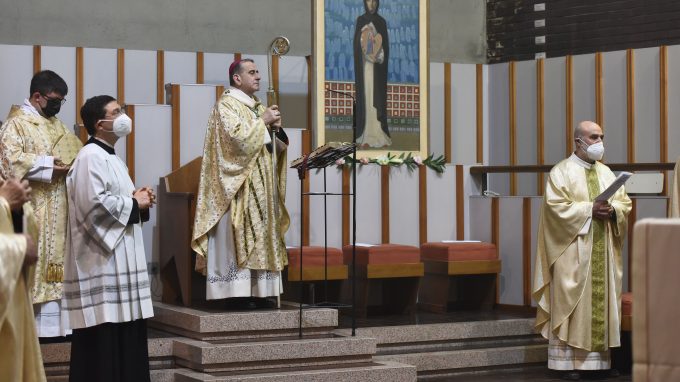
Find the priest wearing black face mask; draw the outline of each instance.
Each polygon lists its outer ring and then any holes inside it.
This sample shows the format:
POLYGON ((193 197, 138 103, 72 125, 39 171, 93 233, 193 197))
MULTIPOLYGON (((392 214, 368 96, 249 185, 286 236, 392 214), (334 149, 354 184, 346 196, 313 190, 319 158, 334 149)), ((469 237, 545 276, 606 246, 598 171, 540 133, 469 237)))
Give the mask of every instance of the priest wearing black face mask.
MULTIPOLYGON (((40 232, 37 245, 38 249, 38 262, 35 269, 35 281, 31 296, 34 306, 38 337, 56 337, 68 334, 66 323, 61 321, 61 304, 63 269, 68 211, 67 206, 65 176, 77 152, 83 146, 78 139, 56 116, 65 102, 68 88, 64 80, 54 72, 46 70, 36 73, 31 81, 29 97, 20 105, 12 106, 7 119, 0 129, 0 149, 3 159, 0 163, 0 172, 7 178, 27 179, 33 191, 29 203, 34 211, 40 232)), ((23 219, 19 216, 15 217, 15 223, 21 223, 23 219)))

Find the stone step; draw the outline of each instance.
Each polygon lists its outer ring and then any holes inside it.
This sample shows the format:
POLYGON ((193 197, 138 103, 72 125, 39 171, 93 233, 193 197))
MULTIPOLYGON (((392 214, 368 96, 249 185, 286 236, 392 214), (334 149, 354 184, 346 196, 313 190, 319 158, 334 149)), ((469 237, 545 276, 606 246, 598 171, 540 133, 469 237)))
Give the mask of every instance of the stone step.
POLYGON ((337 365, 321 368, 308 368, 301 370, 279 370, 257 371, 249 374, 217 373, 208 374, 185 369, 176 371, 174 382, 197 382, 201 381, 218 382, 232 382, 236 381, 259 382, 302 382, 306 381, 321 382, 335 382, 339 381, 348 382, 362 382, 366 381, 377 382, 416 382, 416 370, 414 366, 386 361, 357 364, 337 365))
POLYGON ((320 336, 316 337, 290 338, 274 340, 252 340, 247 342, 230 340, 224 341, 205 341, 189 339, 179 339, 174 341, 173 354, 177 365, 204 372, 258 370, 276 368, 318 367, 324 365, 369 362, 376 351, 376 344, 374 339, 365 337, 345 337, 320 336))
POLYGON ((547 362, 547 344, 535 344, 537 345, 509 346, 481 349, 472 349, 434 352, 379 355, 374 357, 374 361, 390 361, 412 365, 416 367, 419 375, 434 375, 456 371, 462 371, 488 367, 531 365, 547 362))
MULTIPOLYGON (((149 326, 181 336, 202 340, 210 340, 288 336, 298 333, 300 315, 296 305, 282 303, 281 309, 252 310, 248 311, 202 310, 154 302, 154 317, 149 320, 149 326)), ((338 326, 338 314, 336 309, 319 308, 303 310, 302 328, 306 335, 328 334, 338 326)))

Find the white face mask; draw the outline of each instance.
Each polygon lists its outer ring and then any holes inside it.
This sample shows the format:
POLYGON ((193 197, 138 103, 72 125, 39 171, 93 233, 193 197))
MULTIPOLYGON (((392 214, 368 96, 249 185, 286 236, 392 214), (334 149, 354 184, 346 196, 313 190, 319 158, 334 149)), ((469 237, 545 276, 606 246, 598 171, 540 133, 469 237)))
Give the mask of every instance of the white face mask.
POLYGON ((599 142, 591 145, 587 145, 583 140, 579 138, 579 139, 583 145, 586 145, 586 154, 588 158, 594 161, 598 161, 602 159, 604 155, 604 147, 602 142, 599 142))
MULTIPOLYGON (((124 137, 130 134, 132 130, 132 120, 125 114, 121 114, 113 120, 113 130, 109 130, 119 137, 124 137)), ((106 121, 111 121, 109 120, 103 120, 106 121)))

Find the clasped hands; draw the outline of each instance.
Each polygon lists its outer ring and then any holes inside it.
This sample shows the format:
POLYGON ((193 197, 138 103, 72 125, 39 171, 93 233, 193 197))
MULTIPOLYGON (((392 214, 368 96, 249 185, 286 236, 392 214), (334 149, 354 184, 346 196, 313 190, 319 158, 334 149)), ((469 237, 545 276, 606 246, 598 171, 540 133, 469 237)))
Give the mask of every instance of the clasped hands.
POLYGON ((592 217, 603 220, 607 220, 611 218, 614 212, 613 207, 606 201, 597 201, 593 202, 592 213, 592 217))
POLYGON ((53 168, 52 179, 54 180, 62 176, 65 176, 68 172, 70 168, 71 167, 67 164, 61 161, 62 160, 58 157, 54 157, 54 164, 53 168))
POLYGON ((262 116, 264 123, 270 128, 274 128, 275 131, 282 127, 281 116, 278 105, 270 105, 265 111, 262 116))
MULTIPOLYGON (((20 211, 24 203, 29 201, 32 189, 29 185, 28 180, 19 180, 15 178, 9 178, 11 179, 4 180, 0 179, 0 197, 4 198, 9 203, 11 211, 20 211)), ((37 248, 32 238, 28 235, 23 235, 26 240, 26 248, 23 265, 24 267, 34 265, 37 261, 37 248)))
POLYGON ((153 207, 154 204, 156 204, 156 197, 154 193, 152 188, 148 187, 143 187, 133 192, 133 198, 137 200, 138 206, 141 209, 147 209, 153 207))

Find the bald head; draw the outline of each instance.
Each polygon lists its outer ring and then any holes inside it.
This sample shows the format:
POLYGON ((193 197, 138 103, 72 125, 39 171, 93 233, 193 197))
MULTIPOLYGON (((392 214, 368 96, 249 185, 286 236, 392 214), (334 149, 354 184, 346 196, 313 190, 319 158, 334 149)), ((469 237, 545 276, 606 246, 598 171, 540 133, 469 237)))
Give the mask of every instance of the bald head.
POLYGON ((594 133, 601 135, 602 131, 601 127, 596 123, 591 121, 583 121, 579 123, 574 131, 574 138, 582 138, 590 135, 594 133))

